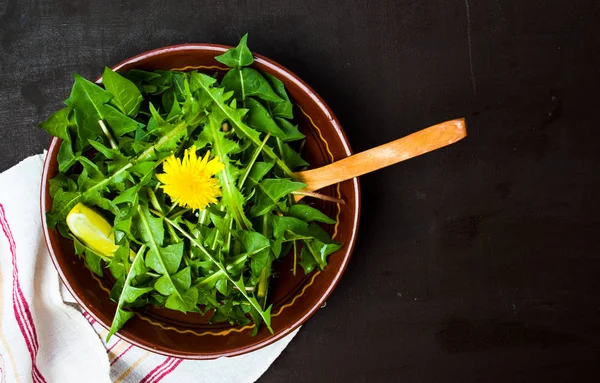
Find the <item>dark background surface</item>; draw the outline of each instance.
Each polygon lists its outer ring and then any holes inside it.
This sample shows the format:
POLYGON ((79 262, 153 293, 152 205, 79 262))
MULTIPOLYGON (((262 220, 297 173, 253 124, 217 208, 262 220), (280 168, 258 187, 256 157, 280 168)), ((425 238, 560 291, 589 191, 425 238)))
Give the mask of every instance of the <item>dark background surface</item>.
POLYGON ((183 42, 235 43, 244 32, 250 32, 249 47, 289 67, 318 91, 337 114, 356 152, 372 147, 441 121, 462 116, 467 117, 469 137, 461 143, 362 178, 363 212, 358 243, 346 274, 326 305, 305 326, 260 381, 265 382, 298 381, 579 381, 599 375, 600 367, 600 126, 597 117, 600 104, 600 3, 596 1, 509 0, 489 1, 414 0, 382 1, 276 1, 202 2, 130 1, 117 5, 110 1, 0 1, 0 172, 47 147, 50 138, 35 126, 60 106, 72 83, 73 71, 94 79, 104 68, 152 48, 183 42))

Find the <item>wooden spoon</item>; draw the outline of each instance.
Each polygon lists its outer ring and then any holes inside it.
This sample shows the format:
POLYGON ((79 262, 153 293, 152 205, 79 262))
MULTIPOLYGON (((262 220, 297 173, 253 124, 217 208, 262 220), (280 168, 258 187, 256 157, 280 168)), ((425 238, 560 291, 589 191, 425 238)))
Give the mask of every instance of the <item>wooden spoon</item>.
POLYGON ((457 142, 466 136, 466 126, 464 118, 448 121, 432 126, 385 144, 348 157, 322 167, 294 173, 295 179, 308 185, 295 195, 296 202, 306 196, 310 196, 313 192, 325 187, 331 185, 372 172, 457 142))

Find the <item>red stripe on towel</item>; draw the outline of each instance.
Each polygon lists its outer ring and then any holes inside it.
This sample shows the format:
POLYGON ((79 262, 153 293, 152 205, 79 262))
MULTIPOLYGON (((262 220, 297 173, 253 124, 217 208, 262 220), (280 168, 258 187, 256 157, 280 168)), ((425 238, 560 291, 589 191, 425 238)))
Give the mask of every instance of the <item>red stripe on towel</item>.
POLYGON ((171 364, 169 368, 156 378, 154 379, 152 383, 157 383, 161 381, 164 378, 171 373, 180 365, 183 360, 184 359, 173 359, 175 362, 171 364))
POLYGON ((116 361, 129 351, 133 346, 134 345, 131 345, 128 347, 120 354, 110 363, 110 367, 111 366, 116 363, 116 361))
POLYGON ((159 374, 167 368, 173 360, 173 358, 167 357, 163 362, 159 364, 146 375, 140 382, 141 383, 148 383, 152 382, 153 378, 159 374))
POLYGON ((8 241, 12 258, 13 272, 13 310, 18 324, 27 346, 32 362, 32 380, 35 382, 45 383, 46 381, 36 365, 36 359, 39 346, 37 334, 30 309, 26 300, 22 292, 18 276, 18 271, 16 255, 16 244, 6 217, 6 213, 2 204, 0 204, 0 225, 8 241))

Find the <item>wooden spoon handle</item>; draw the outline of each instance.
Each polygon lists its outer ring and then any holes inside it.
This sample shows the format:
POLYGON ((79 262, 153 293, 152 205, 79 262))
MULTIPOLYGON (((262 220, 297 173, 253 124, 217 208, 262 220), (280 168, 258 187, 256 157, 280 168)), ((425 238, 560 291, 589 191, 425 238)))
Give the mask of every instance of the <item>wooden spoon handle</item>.
POLYGON ((301 191, 310 192, 315 191, 327 186, 341 182, 403 161, 454 143, 466 136, 466 127, 464 118, 444 122, 424 129, 399 139, 348 157, 319 168, 295 173, 296 179, 308 185, 301 191))

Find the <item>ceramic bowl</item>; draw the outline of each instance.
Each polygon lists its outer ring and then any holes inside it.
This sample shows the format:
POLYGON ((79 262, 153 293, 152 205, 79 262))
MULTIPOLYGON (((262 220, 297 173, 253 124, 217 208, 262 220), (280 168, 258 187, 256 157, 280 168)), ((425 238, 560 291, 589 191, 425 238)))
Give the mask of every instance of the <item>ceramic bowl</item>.
MULTIPOLYGON (((188 314, 150 307, 139 310, 117 335, 129 342, 147 350, 170 356, 191 359, 212 359, 224 356, 235 356, 262 348, 284 337, 300 326, 322 306, 337 284, 347 265, 356 240, 360 209, 360 193, 358 181, 354 179, 322 189, 321 193, 343 199, 345 205, 309 199, 304 200, 336 220, 337 224, 324 226, 343 247, 329 257, 329 265, 322 271, 314 271, 306 276, 300 267, 294 277, 291 272, 292 257, 286 257, 284 261, 276 265, 270 288, 270 301, 272 305, 272 335, 264 325, 256 336, 252 336, 252 325, 241 327, 228 324, 209 324, 207 316, 193 313, 188 314)), ((272 75, 283 81, 294 104, 294 111, 297 122, 307 138, 302 154, 313 168, 321 166, 351 155, 350 145, 336 117, 319 95, 293 73, 273 61, 255 54, 254 68, 272 75)), ((108 298, 112 282, 107 278, 100 278, 92 274, 74 253, 72 242, 47 227, 44 213, 50 209, 52 203, 48 181, 58 173, 57 155, 61 140, 53 138, 44 165, 41 192, 41 209, 44 234, 50 255, 63 282, 84 310, 105 327, 109 328, 117 305, 108 298)), ((132 69, 153 70, 198 70, 210 74, 227 69, 213 58, 230 47, 208 44, 185 44, 157 49, 133 57, 113 67, 118 72, 132 69)))

